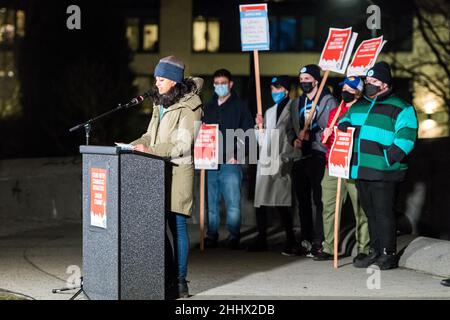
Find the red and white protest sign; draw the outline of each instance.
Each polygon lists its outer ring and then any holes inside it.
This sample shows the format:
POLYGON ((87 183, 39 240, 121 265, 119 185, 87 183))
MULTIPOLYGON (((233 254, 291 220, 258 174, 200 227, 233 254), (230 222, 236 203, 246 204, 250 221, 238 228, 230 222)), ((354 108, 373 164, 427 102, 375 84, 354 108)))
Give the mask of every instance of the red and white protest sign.
POLYGON ((217 170, 218 168, 219 139, 218 132, 219 132, 217 124, 202 124, 198 133, 194 146, 194 159, 195 169, 217 170))
POLYGON ((90 211, 91 225, 107 229, 106 228, 107 216, 106 206, 107 200, 107 187, 106 183, 107 171, 106 169, 94 168, 90 168, 90 211))
POLYGON ((371 67, 372 68, 376 61, 378 56, 386 42, 383 38, 383 36, 379 36, 381 37, 365 40, 358 46, 352 61, 348 67, 347 72, 347 77, 352 76, 365 76, 371 67))
POLYGON ((351 27, 344 29, 330 28, 327 40, 324 47, 320 58, 319 65, 322 69, 344 74, 350 58, 357 37, 357 33, 353 32, 351 27))
POLYGON ((351 127, 347 129, 347 132, 343 132, 337 129, 336 125, 334 128, 335 139, 331 149, 328 162, 329 174, 331 176, 339 177, 349 179, 350 173, 350 166, 353 147, 353 137, 355 129, 351 127))

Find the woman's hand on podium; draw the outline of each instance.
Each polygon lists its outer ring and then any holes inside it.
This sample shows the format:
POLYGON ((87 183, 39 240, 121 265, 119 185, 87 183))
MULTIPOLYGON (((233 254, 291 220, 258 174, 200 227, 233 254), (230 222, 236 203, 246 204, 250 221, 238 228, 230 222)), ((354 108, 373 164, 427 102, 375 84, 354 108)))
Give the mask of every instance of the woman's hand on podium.
POLYGON ((150 152, 150 148, 146 147, 142 144, 138 144, 134 146, 133 150, 143 152, 148 153, 150 152))

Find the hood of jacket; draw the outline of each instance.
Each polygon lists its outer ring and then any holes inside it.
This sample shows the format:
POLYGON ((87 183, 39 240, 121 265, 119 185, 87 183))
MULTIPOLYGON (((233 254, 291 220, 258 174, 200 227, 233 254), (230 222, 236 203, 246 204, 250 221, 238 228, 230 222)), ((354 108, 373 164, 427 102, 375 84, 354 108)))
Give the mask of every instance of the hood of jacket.
POLYGON ((203 85, 204 81, 202 78, 196 77, 190 77, 189 79, 193 81, 195 85, 190 92, 184 95, 184 97, 179 100, 180 101, 169 108, 170 109, 174 109, 182 107, 187 108, 194 110, 198 108, 202 103, 199 95, 201 92, 203 85))

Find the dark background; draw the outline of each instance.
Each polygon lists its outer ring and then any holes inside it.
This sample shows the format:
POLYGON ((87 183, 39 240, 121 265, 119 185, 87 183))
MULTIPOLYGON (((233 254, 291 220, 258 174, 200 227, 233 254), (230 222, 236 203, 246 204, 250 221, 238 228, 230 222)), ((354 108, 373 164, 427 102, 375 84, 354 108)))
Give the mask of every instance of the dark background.
MULTIPOLYGON (((160 2, 153 0, 130 1, 120 0, 71 0, 25 0, 21 1, 1 0, 0 6, 17 8, 26 11, 25 36, 14 40, 9 49, 13 51, 19 89, 20 114, 10 117, 0 118, 0 134, 2 141, 0 148, 0 158, 13 158, 74 155, 78 153, 78 145, 84 142, 84 132, 69 133, 68 128, 127 101, 138 93, 133 84, 135 77, 129 65, 134 54, 129 47, 125 34, 127 16, 144 16, 141 21, 158 19, 160 2), (66 26, 67 15, 66 8, 74 3, 82 8, 82 30, 69 30, 66 26)), ((342 27, 352 25, 361 37, 370 37, 363 18, 367 4, 363 1, 350 1, 350 7, 346 7, 345 2, 336 5, 333 1, 295 1, 269 2, 272 52, 320 52, 329 26, 342 27)), ((239 25, 237 7, 239 3, 251 3, 256 1, 219 0, 215 1, 195 0, 193 4, 193 16, 213 17, 220 20, 222 31, 219 52, 240 52, 239 25)), ((132 141, 147 127, 148 117, 135 108, 119 112, 95 123, 91 133, 91 143, 109 145, 117 141, 132 141)), ((397 1, 381 1, 383 8, 383 33, 387 38, 399 38, 403 41, 389 41, 384 50, 393 51, 411 50, 412 40, 412 11, 397 1), (402 9, 402 15, 394 14, 402 9)), ((240 96, 247 101, 252 112, 256 114, 254 76, 236 76, 236 88, 240 96)), ((396 90, 407 99, 411 98, 410 78, 396 79, 396 90)), ((271 76, 261 78, 263 101, 265 109, 272 104, 269 89, 271 76)), ((206 101, 212 96, 212 75, 200 75, 206 79, 204 97, 206 101)), ((330 78, 328 83, 338 97, 341 78, 330 78)), ((295 74, 300 66, 293 66, 295 74)), ((292 81, 297 84, 296 77, 292 81)))
MULTIPOLYGON (((142 52, 142 42, 134 52, 129 46, 125 35, 127 16, 139 17, 141 26, 145 21, 158 21, 160 6, 159 0, 89 0, 0 0, 0 7, 16 8, 26 12, 25 36, 16 38, 12 43, 0 43, 0 54, 12 51, 19 89, 17 93, 21 111, 14 115, 0 118, 0 159, 66 156, 78 155, 78 146, 84 143, 84 131, 69 133, 69 128, 127 101, 139 93, 133 82, 136 76, 129 66, 134 54, 142 52), (82 30, 67 30, 66 23, 68 16, 65 8, 74 4, 82 8, 82 30)), ((269 3, 272 52, 320 52, 329 27, 346 27, 351 25, 361 38, 370 38, 371 32, 365 27, 367 1, 330 1, 289 0, 269 3)), ((450 239, 450 208, 447 197, 450 193, 450 179, 448 165, 450 161, 450 141, 448 137, 436 139, 420 139, 411 157, 408 179, 402 186, 397 207, 400 218, 407 209, 409 196, 421 182, 426 186, 426 196, 418 227, 419 234, 450 239)), ((262 1, 208 0, 194 0, 192 17, 201 16, 205 19, 219 19, 221 25, 219 53, 240 52, 239 26, 237 4, 262 1)), ((382 34, 389 40, 383 52, 410 52, 412 48, 413 15, 411 1, 384 1, 373 1, 382 7, 382 34)), ((111 145, 116 141, 129 142, 144 132, 150 117, 137 107, 118 112, 95 123, 91 135, 91 144, 111 145)), ((235 76, 236 89, 240 96, 247 101, 252 113, 256 114, 254 76, 235 76)), ((395 92, 403 98, 412 101, 412 77, 394 79, 395 92)), ((269 89, 271 76, 261 77, 264 109, 272 105, 269 89)), ((205 78, 205 90, 203 96, 205 103, 212 95, 212 79, 210 75, 199 75, 205 78)), ((340 93, 338 83, 343 79, 331 77, 328 82, 337 97, 340 93)), ((409 232, 411 227, 406 223, 401 225, 404 232, 409 232)), ((159 47, 157 43, 152 52, 158 54, 159 47)), ((297 74, 299 66, 294 66, 293 74, 297 74)))

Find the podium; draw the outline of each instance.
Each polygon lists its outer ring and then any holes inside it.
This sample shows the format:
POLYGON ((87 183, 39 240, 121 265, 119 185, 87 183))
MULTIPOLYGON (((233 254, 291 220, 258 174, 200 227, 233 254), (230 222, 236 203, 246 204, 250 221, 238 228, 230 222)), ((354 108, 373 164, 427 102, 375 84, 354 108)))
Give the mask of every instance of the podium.
POLYGON ((138 152, 121 150, 119 147, 81 146, 83 178, 83 288, 89 299, 114 300, 127 300, 131 299, 164 300, 167 296, 166 224, 165 215, 166 205, 167 167, 168 163, 161 158, 138 152))

